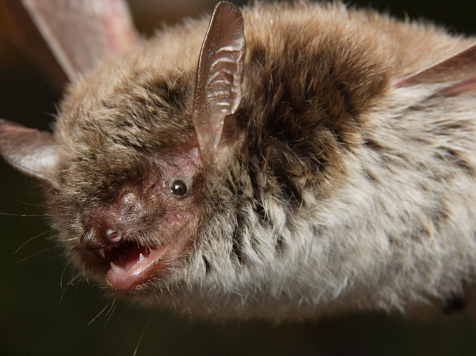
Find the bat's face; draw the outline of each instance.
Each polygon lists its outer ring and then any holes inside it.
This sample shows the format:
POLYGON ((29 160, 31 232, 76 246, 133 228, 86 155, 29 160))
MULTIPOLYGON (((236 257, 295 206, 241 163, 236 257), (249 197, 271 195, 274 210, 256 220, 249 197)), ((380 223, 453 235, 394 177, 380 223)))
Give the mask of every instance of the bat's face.
POLYGON ((130 74, 135 69, 124 64, 113 65, 107 64, 105 69, 91 75, 70 89, 69 95, 63 103, 54 136, 57 160, 50 178, 53 184, 47 199, 55 227, 60 231, 60 239, 68 256, 89 277, 117 289, 127 291, 144 290, 158 280, 167 280, 168 271, 176 269, 178 263, 184 263, 195 238, 202 211, 200 204, 200 179, 203 166, 199 145, 190 119, 193 88, 193 71, 177 79, 173 76, 165 77, 158 71, 150 68, 130 74))
MULTIPOLYGON (((197 233, 209 207, 204 203, 203 188, 207 181, 207 174, 214 174, 227 165, 233 154, 235 132, 232 132, 234 112, 241 97, 240 88, 244 46, 243 24, 240 11, 231 4, 224 3, 216 9, 222 15, 212 18, 197 72, 196 63, 200 53, 183 61, 182 67, 170 65, 167 72, 158 63, 161 59, 153 56, 148 60, 137 61, 137 56, 148 52, 147 44, 118 63, 107 63, 101 68, 73 85, 63 103, 53 134, 25 128, 6 121, 0 123, 2 152, 9 162, 25 173, 40 179, 46 183, 47 199, 53 225, 59 232, 59 238, 69 258, 86 276, 126 293, 147 290, 183 277, 188 268, 190 256, 196 247, 197 233), (223 47, 236 49, 231 55, 226 51, 220 51, 223 47), (237 73, 231 80, 227 76, 231 70, 237 73)), ((193 46, 199 48, 200 41, 193 46)))
MULTIPOLYGON (((126 291, 143 289, 157 279, 164 279, 168 269, 173 269, 177 262, 184 259, 195 238, 202 210, 200 202, 200 169, 202 165, 198 147, 191 145, 171 148, 158 154, 154 152, 144 152, 136 147, 111 141, 107 133, 101 136, 102 142, 89 142, 99 137, 84 132, 76 136, 75 142, 80 142, 81 148, 68 139, 68 145, 63 145, 61 151, 68 157, 62 156, 55 180, 60 183, 50 190, 48 201, 54 224, 60 232, 60 240, 75 263, 88 275, 115 288, 126 291)), ((127 126, 124 122, 122 127, 117 129, 115 134, 127 136, 127 126)), ((141 130, 153 130, 145 126, 141 130)), ((95 125, 92 119, 88 124, 95 125)))

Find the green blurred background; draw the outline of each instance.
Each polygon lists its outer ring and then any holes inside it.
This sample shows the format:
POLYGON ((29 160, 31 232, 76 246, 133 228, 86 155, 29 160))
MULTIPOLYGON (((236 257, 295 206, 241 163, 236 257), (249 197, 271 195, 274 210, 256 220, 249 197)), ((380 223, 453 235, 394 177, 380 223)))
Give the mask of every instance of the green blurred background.
MULTIPOLYGON (((191 320, 187 317, 156 310, 145 310, 119 303, 112 316, 101 315, 89 326, 90 321, 109 303, 98 288, 83 282, 68 288, 63 297, 59 282, 67 283, 71 275, 54 244, 51 231, 42 218, 41 199, 32 181, 22 176, 0 161, 0 213, 41 215, 37 217, 0 216, 0 355, 133 355, 144 328, 150 317, 150 322, 139 349, 138 355, 339 355, 476 355, 476 318, 464 313, 459 313, 426 321, 406 320, 400 317, 380 314, 345 315, 337 318, 294 324, 274 325, 263 322, 243 322, 217 323, 191 320), (45 233, 33 240, 15 253, 24 242, 41 233, 45 233)), ((0 22, 0 117, 15 120, 31 127, 47 128, 52 119, 58 97, 41 75, 23 54, 13 46, 3 22, 0 22)), ((426 18, 445 26, 455 33, 476 33, 475 0, 389 1, 352 1, 357 6, 368 6, 391 13, 397 17, 426 18)), ((137 25, 143 34, 151 34, 156 26, 162 22, 172 23, 182 16, 192 16, 213 8, 215 1, 207 0, 131 0, 130 4, 137 25)), ((3 0, 0 0, 0 15, 4 15, 3 0)))

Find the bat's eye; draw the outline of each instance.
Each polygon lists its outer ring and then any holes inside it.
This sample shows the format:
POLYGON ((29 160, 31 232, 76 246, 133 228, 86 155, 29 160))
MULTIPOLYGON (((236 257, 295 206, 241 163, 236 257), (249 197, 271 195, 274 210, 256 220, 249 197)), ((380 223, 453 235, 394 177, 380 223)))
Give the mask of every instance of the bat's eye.
POLYGON ((184 196, 187 194, 188 190, 186 183, 182 180, 180 179, 177 179, 173 180, 170 186, 170 192, 174 195, 180 197, 184 196))

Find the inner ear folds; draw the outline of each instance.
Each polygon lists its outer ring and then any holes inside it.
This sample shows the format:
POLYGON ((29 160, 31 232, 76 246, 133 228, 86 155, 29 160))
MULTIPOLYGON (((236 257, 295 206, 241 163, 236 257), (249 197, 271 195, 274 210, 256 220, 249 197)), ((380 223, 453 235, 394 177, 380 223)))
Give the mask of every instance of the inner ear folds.
POLYGON ((58 162, 58 158, 55 141, 52 134, 34 129, 27 128, 15 123, 0 119, 0 153, 7 162, 22 173, 43 181, 55 186, 55 182, 53 178, 53 172, 58 162))
POLYGON ((193 102, 193 113, 192 119, 196 131, 201 152, 206 164, 215 164, 221 167, 227 164, 234 154, 239 136, 236 112, 242 99, 243 92, 242 88, 245 47, 243 20, 241 12, 235 5, 227 2, 219 2, 215 8, 202 47, 198 64, 193 102))

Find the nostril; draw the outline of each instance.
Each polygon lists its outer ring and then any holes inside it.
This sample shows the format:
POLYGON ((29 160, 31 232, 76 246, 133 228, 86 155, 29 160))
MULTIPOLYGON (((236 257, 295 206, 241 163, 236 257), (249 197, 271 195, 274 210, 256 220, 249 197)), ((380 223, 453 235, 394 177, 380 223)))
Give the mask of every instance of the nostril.
POLYGON ((105 238, 105 240, 110 242, 113 243, 119 242, 122 238, 122 230, 120 227, 116 229, 106 229, 105 234, 104 232, 105 238))
POLYGON ((85 224, 85 232, 81 238, 81 243, 84 248, 88 250, 97 250, 112 245, 116 244, 123 239, 123 229, 118 224, 118 220, 111 214, 100 213, 89 219, 88 223, 85 224))
POLYGON ((125 234, 123 228, 125 224, 123 211, 120 209, 122 205, 113 204, 109 206, 100 207, 96 212, 84 220, 84 230, 85 232, 81 238, 81 243, 85 249, 92 250, 98 250, 121 242, 124 238, 125 234))
POLYGON ((95 228, 91 228, 85 232, 81 238, 81 243, 83 247, 89 250, 97 250, 117 243, 122 240, 122 229, 120 228, 115 229, 95 228))

